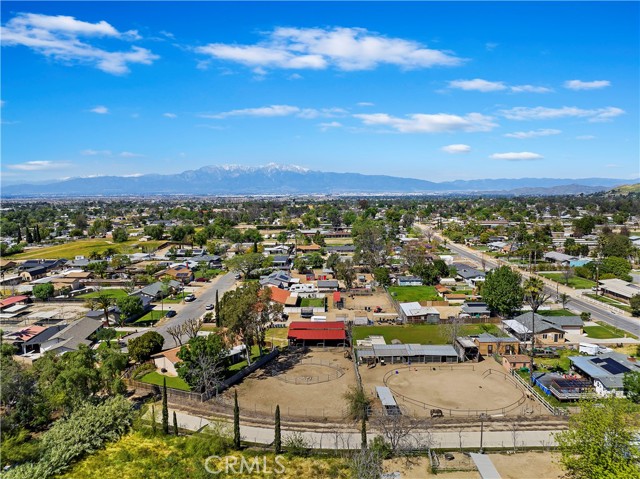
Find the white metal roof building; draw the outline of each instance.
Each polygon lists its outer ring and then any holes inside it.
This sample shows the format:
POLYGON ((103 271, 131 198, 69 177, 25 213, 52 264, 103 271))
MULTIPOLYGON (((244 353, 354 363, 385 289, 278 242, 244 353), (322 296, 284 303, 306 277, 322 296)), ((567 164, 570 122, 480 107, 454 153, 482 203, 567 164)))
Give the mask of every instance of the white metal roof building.
POLYGON ((458 355, 455 349, 450 345, 432 345, 410 344, 373 344, 369 347, 365 347, 357 350, 357 355, 359 359, 374 358, 379 361, 382 360, 391 364, 404 363, 425 363, 440 362, 453 363, 458 362, 458 355))

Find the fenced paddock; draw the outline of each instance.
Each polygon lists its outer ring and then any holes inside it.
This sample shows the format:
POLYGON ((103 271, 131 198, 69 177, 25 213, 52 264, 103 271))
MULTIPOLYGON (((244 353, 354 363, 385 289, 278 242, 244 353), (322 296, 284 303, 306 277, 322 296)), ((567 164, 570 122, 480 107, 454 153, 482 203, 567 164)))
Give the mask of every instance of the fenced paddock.
POLYGON ((301 359, 297 365, 295 374, 286 374, 278 371, 276 367, 272 373, 276 378, 287 383, 294 384, 315 384, 337 380, 346 374, 344 369, 330 361, 322 360, 311 358, 301 359))
POLYGON ((548 411, 511 376, 495 368, 495 364, 486 360, 485 362, 473 364, 443 365, 417 364, 409 366, 378 366, 372 369, 361 368, 365 390, 371 393, 378 385, 384 385, 390 389, 401 408, 409 414, 420 417, 429 417, 432 409, 440 409, 445 417, 454 416, 479 416, 483 414, 498 416, 514 415, 525 416, 548 414, 548 411))

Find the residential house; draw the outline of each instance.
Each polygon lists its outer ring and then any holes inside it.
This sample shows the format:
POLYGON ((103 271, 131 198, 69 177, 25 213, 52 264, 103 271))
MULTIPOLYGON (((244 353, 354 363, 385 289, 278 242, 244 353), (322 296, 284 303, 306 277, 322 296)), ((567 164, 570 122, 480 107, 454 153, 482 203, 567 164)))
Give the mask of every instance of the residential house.
POLYGON ((396 280, 398 286, 422 286, 422 280, 420 277, 412 276, 398 276, 396 280))
POLYGON ((27 271, 34 268, 39 267, 44 267, 47 272, 55 269, 60 268, 66 264, 68 260, 64 259, 47 260, 41 259, 37 259, 35 260, 27 260, 22 263, 18 268, 19 271, 27 271))
POLYGON ((286 289, 293 283, 291 276, 287 273, 283 271, 274 271, 266 276, 262 276, 259 281, 262 287, 269 286, 274 286, 279 288, 286 289))
POLYGON ((460 315, 474 318, 487 317, 491 316, 491 312, 487 304, 483 302, 467 302, 462 306, 460 315))
POLYGON ((328 255, 329 254, 350 254, 355 253, 355 246, 353 245, 338 245, 336 246, 327 246, 325 249, 328 255))
POLYGON ((623 301, 629 302, 632 297, 640 294, 640 286, 620 279, 608 279, 599 281, 599 287, 604 295, 623 301))
POLYGON ((572 256, 562 253, 552 251, 544 254, 544 259, 550 262, 559 264, 563 266, 570 266, 570 263, 579 259, 578 257, 572 256))
MULTIPOLYGON (((535 313, 534 317, 537 322, 543 322, 561 328, 566 332, 570 332, 582 335, 583 331, 584 321, 578 316, 546 316, 535 313)), ((526 325, 531 325, 532 312, 526 312, 512 319, 526 325)))
POLYGON ((182 287, 181 283, 175 280, 167 281, 166 290, 165 289, 164 283, 159 281, 146 286, 131 293, 132 296, 140 296, 144 303, 145 297, 150 301, 156 301, 162 299, 163 295, 168 295, 172 292, 179 291, 182 287))
POLYGON ((383 344, 373 343, 369 346, 365 346, 357 349, 356 353, 359 363, 368 363, 369 361, 380 362, 390 364, 435 363, 457 363, 459 359, 458 354, 452 345, 396 344, 383 344))
POLYGON ((478 282, 484 282, 486 274, 485 273, 470 266, 460 263, 455 263, 452 265, 456 268, 457 276, 458 278, 464 281, 471 287, 476 287, 478 282))
POLYGON ((223 266, 222 258, 218 255, 203 255, 196 258, 199 265, 201 263, 206 263, 206 267, 209 269, 221 269, 223 266))
POLYGON ((408 323, 422 323, 437 324, 440 320, 440 314, 438 310, 432 307, 423 306, 418 302, 409 302, 407 303, 399 303, 400 308, 403 320, 408 323))
POLYGON ((33 301, 27 296, 23 295, 16 296, 10 297, 0 300, 0 311, 6 310, 8 308, 21 303, 29 303, 33 301))
POLYGON ((175 265, 177 266, 168 269, 163 272, 163 275, 166 275, 172 278, 173 280, 178 281, 183 284, 187 284, 194 280, 194 274, 192 270, 188 266, 182 265, 175 265))
POLYGON ((592 380, 596 394, 600 396, 609 396, 624 397, 623 379, 625 374, 631 372, 640 372, 640 365, 635 358, 631 358, 619 353, 613 352, 592 356, 570 356, 571 369, 581 375, 592 380))
POLYGON ((272 266, 280 270, 286 271, 290 270, 291 266, 291 260, 290 256, 286 255, 273 255, 272 258, 272 266))
POLYGON ((510 372, 522 368, 530 368, 530 357, 526 355, 519 354, 503 355, 502 358, 502 364, 505 369, 510 372))
POLYGON ((318 280, 317 283, 317 288, 319 292, 333 292, 338 291, 339 287, 339 285, 338 280, 318 280))
POLYGON ((41 351, 53 351, 57 354, 62 354, 66 352, 78 350, 81 344, 89 346, 94 342, 88 338, 103 327, 103 322, 86 317, 68 325, 63 329, 58 332, 41 345, 41 351))
POLYGON ((65 325, 57 325, 46 327, 33 325, 14 332, 5 334, 3 341, 13 344, 19 351, 19 355, 32 354, 40 354, 42 345, 48 341, 51 337, 59 332, 67 326, 65 325))
POLYGON ((320 246, 316 244, 310 244, 308 245, 298 245, 296 248, 297 252, 303 253, 318 252, 322 249, 321 248, 320 246))
POLYGON ((502 321, 505 330, 514 335, 520 340, 524 342, 531 341, 532 334, 535 334, 535 344, 542 346, 554 346, 563 345, 566 341, 565 337, 566 331, 561 327, 547 319, 552 317, 547 317, 536 315, 532 317, 532 313, 525 313, 515 318, 502 321))
POLYGON ((520 341, 516 338, 511 336, 503 337, 498 337, 488 333, 482 333, 478 336, 473 338, 473 341, 478 349, 478 353, 483 356, 488 356, 494 354, 507 355, 519 353, 519 347, 520 341))

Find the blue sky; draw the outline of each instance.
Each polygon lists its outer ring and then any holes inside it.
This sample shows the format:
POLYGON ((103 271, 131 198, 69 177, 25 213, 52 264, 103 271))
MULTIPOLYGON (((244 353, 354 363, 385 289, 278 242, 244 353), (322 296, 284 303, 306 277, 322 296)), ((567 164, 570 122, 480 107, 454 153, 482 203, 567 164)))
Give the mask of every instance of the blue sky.
POLYGON ((175 173, 208 165, 233 165, 296 164, 311 169, 413 177, 436 181, 479 178, 554 177, 590 177, 637 178, 639 174, 639 3, 479 2, 340 3, 104 2, 6 2, 2 2, 2 183, 21 183, 68 177, 113 174, 175 173))

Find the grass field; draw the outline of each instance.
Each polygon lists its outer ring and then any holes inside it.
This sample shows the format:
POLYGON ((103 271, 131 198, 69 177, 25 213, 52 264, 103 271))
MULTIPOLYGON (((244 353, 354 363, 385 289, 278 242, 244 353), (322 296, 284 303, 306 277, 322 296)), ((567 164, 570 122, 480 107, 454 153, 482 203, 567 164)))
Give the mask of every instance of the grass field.
MULTIPOLYGON (((227 370, 228 375, 230 376, 234 374, 242 369, 247 366, 247 361, 245 360, 232 365, 227 370)), ((259 358, 259 347, 255 344, 251 349, 251 354, 252 362, 259 358)))
POLYGON ((388 288, 391 296, 399 302, 430 301, 437 301, 442 299, 437 293, 433 286, 393 286, 388 288))
POLYGON ((167 310, 166 308, 164 312, 160 310, 152 310, 147 313, 143 316, 134 322, 133 325, 141 326, 145 323, 151 324, 157 322, 166 314, 167 310))
POLYGON ((190 391, 188 384, 184 380, 179 377, 165 376, 155 371, 150 373, 149 373, 142 377, 140 381, 152 384, 162 386, 164 378, 166 378, 167 387, 186 391, 190 391))
POLYGON ((586 326, 583 328, 588 337, 596 339, 608 339, 619 338, 620 336, 606 328, 598 325, 599 326, 586 326))
POLYGON ((14 259, 54 259, 63 258, 71 260, 78 256, 83 256, 88 257, 93 251, 101 253, 108 248, 113 248, 117 249, 119 253, 128 254, 142 251, 142 247, 155 249, 165 241, 154 241, 140 242, 133 239, 123 243, 114 243, 113 241, 103 238, 96 239, 82 239, 59 245, 48 247, 32 249, 13 256, 14 259))
MULTIPOLYGON (((594 281, 584 278, 576 276, 569 278, 568 286, 577 289, 589 289, 596 285, 594 281)), ((565 284, 565 279, 562 273, 539 273, 539 275, 557 282, 561 284, 565 284)))
POLYGON ((615 337, 627 337, 635 339, 638 339, 637 336, 615 327, 603 321, 596 321, 597 324, 611 332, 611 334, 615 334, 614 338, 615 337))
MULTIPOLYGON (((447 344, 449 341, 449 336, 445 325, 402 325, 400 326, 358 326, 353 328, 353 340, 364 339, 371 335, 378 335, 383 336, 389 345, 394 338, 405 344, 413 343, 424 344, 447 344)), ((479 324, 475 325, 462 325, 458 335, 476 335, 486 332, 499 336, 504 336, 497 326, 492 324, 479 324)))
POLYGON ((578 315, 566 309, 562 309, 558 310, 539 310, 538 313, 539 314, 543 316, 578 316, 578 315))
POLYGON ((109 289, 102 289, 102 290, 89 293, 77 296, 79 298, 86 299, 90 299, 98 297, 100 295, 106 295, 117 300, 118 299, 123 298, 128 296, 127 292, 121 289, 111 288, 109 289))
POLYGON ((324 307, 325 305, 325 299, 323 298, 301 298, 301 302, 300 303, 301 307, 324 307))

